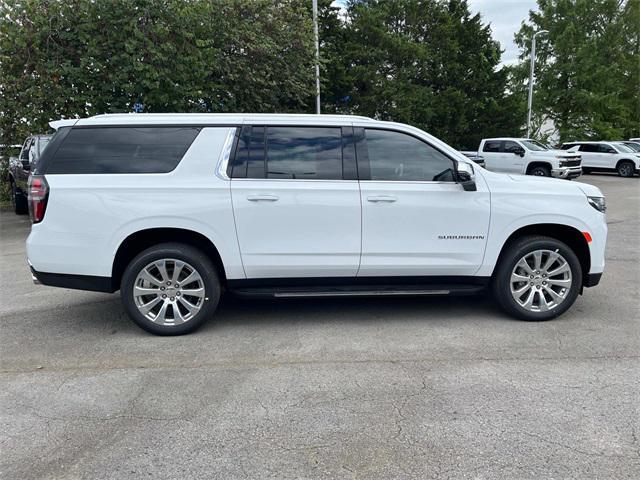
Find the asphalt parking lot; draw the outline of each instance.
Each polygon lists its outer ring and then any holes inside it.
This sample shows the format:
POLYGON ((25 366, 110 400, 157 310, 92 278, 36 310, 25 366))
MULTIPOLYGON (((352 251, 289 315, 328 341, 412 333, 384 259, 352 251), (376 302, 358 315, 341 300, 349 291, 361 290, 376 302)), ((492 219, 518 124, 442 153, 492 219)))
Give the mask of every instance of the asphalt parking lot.
POLYGON ((152 478, 520 478, 640 478, 640 179, 591 174, 581 180, 598 186, 607 194, 609 231, 606 272, 599 287, 588 289, 565 316, 547 323, 524 323, 507 318, 488 298, 362 299, 274 301, 247 301, 225 298, 215 319, 194 335, 171 338, 154 337, 138 329, 125 315, 118 296, 34 286, 25 264, 24 242, 29 232, 28 218, 1 210, 0 285, 0 477, 9 479, 152 478))

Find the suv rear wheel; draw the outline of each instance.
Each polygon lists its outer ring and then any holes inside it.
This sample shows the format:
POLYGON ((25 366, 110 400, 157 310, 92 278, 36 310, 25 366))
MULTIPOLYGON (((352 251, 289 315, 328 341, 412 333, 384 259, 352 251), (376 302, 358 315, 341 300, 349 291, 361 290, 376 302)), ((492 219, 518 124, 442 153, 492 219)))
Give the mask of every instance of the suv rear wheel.
POLYGON ((574 252, 564 243, 553 238, 541 236, 526 236, 517 240, 507 247, 501 258, 493 280, 493 291, 498 302, 506 312, 522 320, 535 321, 549 320, 560 315, 570 308, 576 299, 582 284, 582 272, 580 263, 574 252))
POLYGON ((125 309, 134 322, 146 331, 159 335, 180 335, 194 331, 213 315, 220 297, 220 284, 216 270, 210 259, 199 250, 188 245, 176 243, 165 243, 148 248, 133 259, 124 272, 121 284, 121 296, 125 309))

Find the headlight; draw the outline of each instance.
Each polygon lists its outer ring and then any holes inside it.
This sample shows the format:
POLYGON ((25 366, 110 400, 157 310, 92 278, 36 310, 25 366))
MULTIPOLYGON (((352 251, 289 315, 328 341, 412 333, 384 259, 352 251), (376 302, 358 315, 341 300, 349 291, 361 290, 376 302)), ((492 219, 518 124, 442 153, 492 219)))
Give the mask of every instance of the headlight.
POLYGON ((602 197, 588 196, 590 197, 587 197, 589 204, 597 210, 603 213, 606 211, 606 204, 605 199, 606 198, 602 197))
POLYGON ((567 162, 563 160, 562 160, 560 161, 559 162, 559 167, 562 168, 567 166, 567 162))

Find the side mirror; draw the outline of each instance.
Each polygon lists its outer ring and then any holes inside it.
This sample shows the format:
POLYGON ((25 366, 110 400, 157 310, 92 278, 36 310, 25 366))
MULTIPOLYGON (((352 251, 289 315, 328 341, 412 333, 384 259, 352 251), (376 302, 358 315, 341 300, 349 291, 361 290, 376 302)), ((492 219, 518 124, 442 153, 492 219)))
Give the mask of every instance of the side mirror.
POLYGON ((525 153, 524 149, 520 148, 516 150, 514 150, 514 154, 521 156, 519 157, 524 157, 525 153))
POLYGON ((462 185, 463 189, 466 191, 477 191, 473 166, 467 163, 457 162, 456 173, 458 183, 462 185))
POLYGON ((28 171, 30 170, 31 166, 31 162, 28 160, 21 160, 21 162, 23 170, 28 171))

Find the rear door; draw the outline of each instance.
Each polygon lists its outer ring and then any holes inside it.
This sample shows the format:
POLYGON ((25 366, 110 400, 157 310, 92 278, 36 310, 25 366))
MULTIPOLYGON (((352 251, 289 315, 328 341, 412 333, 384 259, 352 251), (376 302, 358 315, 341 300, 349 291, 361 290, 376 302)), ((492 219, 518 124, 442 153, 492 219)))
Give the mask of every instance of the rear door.
POLYGON ((361 210, 359 188, 357 179, 352 127, 336 127, 255 125, 244 127, 241 131, 231 169, 231 189, 237 235, 246 278, 327 277, 355 276, 359 265, 361 242, 361 210))
POLYGON ((422 139, 401 131, 375 128, 356 129, 358 168, 361 181, 362 211, 362 257, 358 276, 472 276, 482 264, 489 224, 490 198, 486 185, 479 180, 477 192, 465 191, 454 179, 454 161, 445 154, 422 139))
POLYGON ((16 186, 25 193, 27 192, 27 184, 31 166, 30 163, 30 157, 32 149, 35 147, 35 138, 29 137, 25 142, 21 151, 19 161, 16 167, 16 186))
POLYGON ((499 140, 488 140, 484 142, 484 143, 481 155, 485 160, 485 168, 491 171, 502 171, 503 165, 502 166, 501 141, 499 140))
POLYGON ((582 167, 597 168, 604 168, 604 163, 601 157, 598 144, 586 143, 588 144, 580 144, 579 150, 581 154, 582 160, 582 167))

